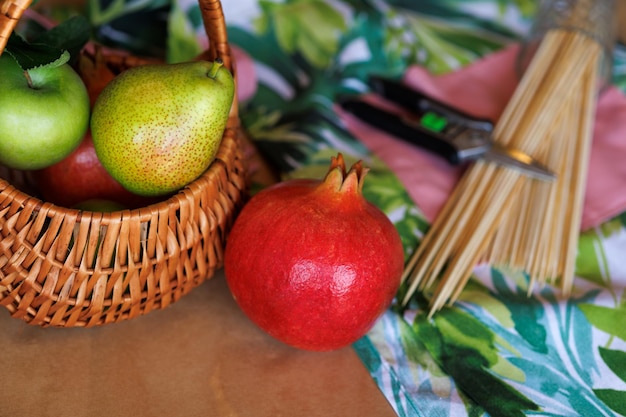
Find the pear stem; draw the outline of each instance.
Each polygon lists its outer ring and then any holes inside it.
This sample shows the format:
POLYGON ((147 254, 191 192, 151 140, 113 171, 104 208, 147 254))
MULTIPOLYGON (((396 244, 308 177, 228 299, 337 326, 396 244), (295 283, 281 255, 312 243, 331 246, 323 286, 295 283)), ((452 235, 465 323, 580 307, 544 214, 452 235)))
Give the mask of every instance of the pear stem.
POLYGON ((220 58, 216 58, 209 70, 207 76, 211 78, 215 78, 219 70, 224 64, 223 60, 220 58))

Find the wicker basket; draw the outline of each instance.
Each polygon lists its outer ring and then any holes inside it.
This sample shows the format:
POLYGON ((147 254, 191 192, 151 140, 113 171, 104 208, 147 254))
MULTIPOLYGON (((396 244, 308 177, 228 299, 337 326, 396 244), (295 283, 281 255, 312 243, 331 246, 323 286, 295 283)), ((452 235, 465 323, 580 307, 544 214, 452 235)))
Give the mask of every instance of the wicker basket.
MULTIPOLYGON (((110 213, 89 212, 60 207, 35 197, 29 190, 29 174, 0 168, 0 304, 8 309, 13 317, 21 319, 33 325, 64 327, 91 327, 133 318, 170 305, 214 274, 222 266, 225 237, 246 195, 247 183, 240 137, 240 126, 236 100, 216 159, 201 177, 165 201, 141 208, 110 213)), ((227 40, 224 14, 219 0, 199 0, 210 46, 203 56, 211 60, 220 57, 234 73, 234 65, 227 40)), ((20 0, 0 0, 0 52, 4 48, 6 40, 28 4, 20 0)), ((142 59, 122 55, 110 57, 119 66, 142 65, 142 59)))

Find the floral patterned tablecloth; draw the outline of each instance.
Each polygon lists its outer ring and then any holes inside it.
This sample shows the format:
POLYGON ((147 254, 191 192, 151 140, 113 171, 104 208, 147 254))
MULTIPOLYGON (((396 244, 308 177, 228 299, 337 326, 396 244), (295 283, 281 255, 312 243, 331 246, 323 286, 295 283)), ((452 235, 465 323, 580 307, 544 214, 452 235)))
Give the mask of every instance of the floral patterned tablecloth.
MULTIPOLYGON (((485 266, 479 267, 457 303, 427 320, 425 295, 417 294, 407 309, 391 308, 368 334, 353 347, 399 416, 509 416, 532 415, 569 416, 611 416, 626 413, 626 299, 624 292, 626 281, 626 213, 580 235, 575 288, 570 299, 563 299, 557 289, 548 285, 527 295, 529 280, 525 274, 502 271, 485 266)), ((254 94, 240 104, 243 124, 265 158, 286 177, 323 177, 330 157, 340 151, 350 160, 363 159, 371 169, 365 188, 366 197, 390 215, 403 239, 407 257, 414 251, 429 224, 392 171, 347 131, 332 106, 336 94, 365 91, 366 75, 373 73, 399 78, 411 64, 423 66, 435 75, 451 72, 521 39, 528 32, 536 5, 532 0, 240 0, 223 2, 230 42, 245 52, 255 64, 254 94)), ((92 0, 89 15, 101 40, 124 45, 141 53, 166 54, 170 62, 188 59, 202 49, 202 24, 197 2, 190 0, 130 0, 100 3, 92 0)), ((615 51, 613 84, 626 89, 625 50, 619 45, 615 51)))

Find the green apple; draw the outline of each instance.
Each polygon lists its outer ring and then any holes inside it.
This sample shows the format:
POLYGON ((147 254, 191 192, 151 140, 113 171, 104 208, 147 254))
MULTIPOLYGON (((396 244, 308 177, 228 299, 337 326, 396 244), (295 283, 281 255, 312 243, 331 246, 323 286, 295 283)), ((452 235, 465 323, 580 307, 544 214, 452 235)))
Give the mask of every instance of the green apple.
POLYGON ((68 64, 61 61, 24 71, 10 54, 6 53, 0 56, 0 163, 15 169, 32 170, 46 167, 58 162, 71 153, 80 143, 88 127, 90 113, 89 98, 84 84, 78 75, 68 64))
POLYGON ((161 196, 176 191, 199 177, 209 166, 217 153, 228 119, 234 96, 234 80, 230 73, 218 59, 214 62, 201 61, 172 64, 145 65, 129 69, 121 73, 106 86, 96 100, 91 119, 91 131, 97 156, 108 173, 128 190, 141 196, 161 196))

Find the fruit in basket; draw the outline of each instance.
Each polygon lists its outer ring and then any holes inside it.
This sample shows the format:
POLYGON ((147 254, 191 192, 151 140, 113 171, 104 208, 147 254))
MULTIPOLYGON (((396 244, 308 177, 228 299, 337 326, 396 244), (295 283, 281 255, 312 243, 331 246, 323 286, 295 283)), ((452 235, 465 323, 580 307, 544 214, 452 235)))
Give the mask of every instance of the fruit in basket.
POLYGON ((0 163, 12 168, 26 170, 39 169, 53 164, 61 160, 74 150, 81 141, 89 123, 89 100, 85 86, 75 71, 66 63, 69 57, 65 56, 52 63, 24 71, 10 54, 1 54, 0 59, 0 123, 0 163))
POLYGON ((225 253, 225 276, 232 295, 244 313, 261 328, 275 338, 289 345, 306 350, 327 351, 347 346, 363 336, 391 303, 399 287, 404 262, 403 249, 398 232, 385 214, 362 196, 362 185, 367 171, 359 161, 346 173, 343 157, 340 153, 331 163, 328 173, 323 181, 308 179, 292 179, 269 187, 254 195, 239 214, 228 237, 225 253))
POLYGON ((154 200, 131 193, 114 180, 101 164, 96 154, 90 132, 88 131, 79 145, 71 154, 59 162, 48 167, 33 172, 33 176, 42 198, 46 201, 65 207, 74 207, 86 201, 99 200, 110 200, 129 209, 147 205, 154 200))
POLYGON ((107 65, 107 58, 104 53, 102 47, 98 45, 94 45, 94 52, 91 54, 84 53, 79 56, 77 62, 77 70, 87 89, 92 109, 97 98, 106 85, 115 78, 115 74, 111 68, 107 65))
POLYGON ((73 207, 74 208, 85 211, 100 212, 105 213, 118 211, 126 209, 127 207, 115 201, 103 199, 90 199, 81 202, 73 207))
POLYGON ((91 126, 95 149, 102 164, 109 173, 128 190, 136 194, 147 196, 164 195, 180 189, 200 176, 212 162, 218 150, 228 118, 234 95, 234 83, 232 75, 219 59, 214 62, 202 61, 174 64, 156 64, 139 66, 126 70, 114 78, 98 96, 93 110, 91 126))

